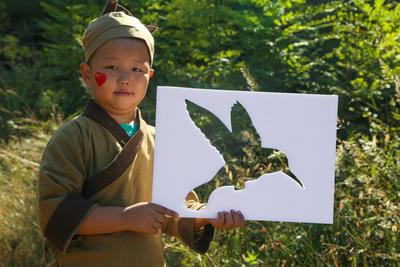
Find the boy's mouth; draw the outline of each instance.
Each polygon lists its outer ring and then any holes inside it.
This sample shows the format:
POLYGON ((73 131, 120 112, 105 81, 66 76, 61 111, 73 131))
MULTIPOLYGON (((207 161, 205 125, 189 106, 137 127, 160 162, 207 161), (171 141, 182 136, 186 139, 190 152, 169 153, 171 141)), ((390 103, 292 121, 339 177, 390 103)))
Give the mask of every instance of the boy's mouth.
POLYGON ((112 93, 116 94, 114 95, 121 96, 129 96, 134 94, 132 92, 124 91, 116 91, 112 93))

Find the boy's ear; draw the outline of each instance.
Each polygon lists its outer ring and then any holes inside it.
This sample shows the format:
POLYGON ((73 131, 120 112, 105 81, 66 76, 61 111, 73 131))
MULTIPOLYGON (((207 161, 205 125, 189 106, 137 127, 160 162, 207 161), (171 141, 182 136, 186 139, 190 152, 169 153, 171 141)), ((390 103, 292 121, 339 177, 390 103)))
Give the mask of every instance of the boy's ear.
POLYGON ((81 79, 85 87, 90 88, 89 83, 90 85, 90 66, 86 63, 81 63, 80 66, 81 79))
POLYGON ((149 71, 149 76, 151 79, 154 75, 154 71, 155 73, 154 69, 151 68, 149 71))

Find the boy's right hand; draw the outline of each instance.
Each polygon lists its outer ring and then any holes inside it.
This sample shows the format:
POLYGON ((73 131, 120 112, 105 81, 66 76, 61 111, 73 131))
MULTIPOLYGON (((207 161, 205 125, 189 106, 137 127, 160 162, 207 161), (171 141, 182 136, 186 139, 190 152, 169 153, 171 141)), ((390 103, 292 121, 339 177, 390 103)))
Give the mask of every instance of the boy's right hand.
POLYGON ((166 216, 176 217, 179 215, 175 212, 160 205, 148 202, 141 202, 134 205, 128 207, 124 209, 122 214, 125 225, 127 230, 151 234, 157 234, 158 230, 162 228, 166 221, 166 216))

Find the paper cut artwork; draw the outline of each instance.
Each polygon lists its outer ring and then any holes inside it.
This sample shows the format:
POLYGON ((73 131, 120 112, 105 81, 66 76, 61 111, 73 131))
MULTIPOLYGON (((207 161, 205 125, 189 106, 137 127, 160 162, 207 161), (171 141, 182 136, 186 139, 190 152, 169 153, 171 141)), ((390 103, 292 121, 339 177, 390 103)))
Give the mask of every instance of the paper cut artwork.
MULTIPOLYGON (((278 163, 278 168, 298 182, 301 187, 304 187, 301 182, 290 170, 285 155, 279 151, 272 149, 262 148, 259 135, 251 122, 251 119, 242 105, 237 101, 233 106, 231 112, 231 132, 214 114, 186 99, 187 108, 192 119, 196 125, 205 135, 211 143, 221 154, 226 162, 226 166, 231 172, 231 179, 226 179, 221 182, 228 182, 236 184, 236 189, 241 189, 243 186, 243 181, 234 182, 233 179, 241 178, 239 172, 235 170, 235 165, 245 166, 248 165, 251 157, 256 157, 262 160, 259 163, 265 162, 264 167, 259 164, 256 170, 256 178, 267 172, 273 172, 272 170, 278 163), (208 131, 204 124, 198 123, 202 116, 211 121, 210 125, 214 131, 208 131), (272 160, 271 153, 280 154, 276 159, 278 161, 272 160), (269 159, 268 161, 264 159, 269 159)), ((253 179, 249 177, 242 177, 245 178, 253 179)))
POLYGON ((172 87, 157 87, 156 144, 153 183, 153 202, 163 205, 178 212, 181 217, 196 217, 215 218, 218 211, 235 209, 241 210, 247 220, 260 220, 323 223, 333 223, 333 206, 336 134, 337 96, 327 95, 293 94, 196 89, 172 87), (204 210, 189 210, 184 205, 185 196, 192 190, 197 192, 217 182, 218 187, 202 200, 208 202, 204 210))

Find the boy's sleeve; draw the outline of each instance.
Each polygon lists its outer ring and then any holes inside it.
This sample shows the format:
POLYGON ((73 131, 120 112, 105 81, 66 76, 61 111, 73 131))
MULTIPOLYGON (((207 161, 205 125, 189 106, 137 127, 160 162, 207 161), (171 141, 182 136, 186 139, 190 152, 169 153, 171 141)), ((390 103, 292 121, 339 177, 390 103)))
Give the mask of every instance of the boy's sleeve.
MULTIPOLYGON (((169 235, 174 236, 182 240, 189 247, 197 252, 202 254, 206 253, 209 247, 214 235, 214 227, 208 224, 198 231, 194 231, 194 218, 172 218, 167 221, 164 227, 163 232, 169 235)), ((206 204, 199 203, 199 200, 196 194, 192 191, 187 195, 185 204, 187 208, 192 209, 198 210, 203 208, 206 204)))
POLYGON ((40 225, 42 231, 47 239, 59 250, 65 252, 71 240, 74 236, 80 225, 89 213, 94 209, 96 205, 81 196, 82 187, 85 180, 86 172, 83 155, 82 138, 78 125, 71 122, 62 127, 52 138, 49 142, 45 150, 42 160, 39 172, 38 189, 37 193, 38 201, 38 209, 40 225))

